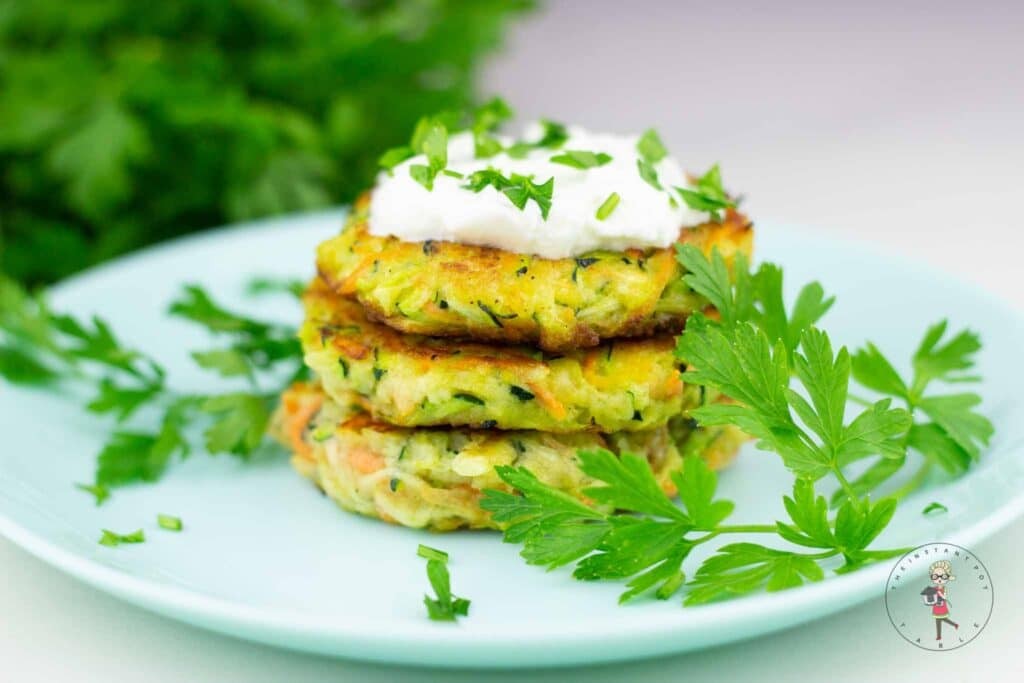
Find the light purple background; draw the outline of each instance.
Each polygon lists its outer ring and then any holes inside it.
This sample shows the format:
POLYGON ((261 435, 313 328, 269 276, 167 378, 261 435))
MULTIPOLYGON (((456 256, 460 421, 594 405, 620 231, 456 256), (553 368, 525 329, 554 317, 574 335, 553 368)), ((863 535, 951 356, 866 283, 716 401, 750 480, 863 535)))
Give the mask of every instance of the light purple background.
MULTIPOLYGON (((949 270, 1024 307, 1020 262, 1024 189, 1024 2, 794 2, 758 3, 578 0, 555 2, 513 33, 508 51, 485 72, 483 91, 504 94, 526 118, 547 115, 599 128, 631 132, 655 125, 675 154, 694 171, 720 160, 729 188, 744 193, 750 215, 794 222, 868 241, 949 270)), ((1007 680, 1024 666, 1019 634, 1024 632, 1024 593, 1002 590, 986 633, 965 649, 940 654, 918 651, 893 633, 880 601, 762 640, 676 658, 594 669, 523 674, 437 673, 336 661, 273 650, 209 634, 155 617, 86 588, 0 540, 0 679, 22 681, 456 681, 629 681, 834 680, 1007 680)), ((1019 522, 975 550, 987 564, 997 587, 1018 583, 1024 523, 1019 522)))

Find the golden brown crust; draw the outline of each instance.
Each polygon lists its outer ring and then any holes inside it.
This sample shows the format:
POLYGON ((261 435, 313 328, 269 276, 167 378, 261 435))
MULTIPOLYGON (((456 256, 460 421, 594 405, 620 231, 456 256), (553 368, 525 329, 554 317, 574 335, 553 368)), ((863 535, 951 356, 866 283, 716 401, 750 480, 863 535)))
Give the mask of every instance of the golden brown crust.
POLYGON ((601 346, 551 355, 528 347, 460 342, 451 339, 404 334, 366 319, 359 303, 337 296, 318 278, 304 296, 306 319, 300 332, 306 363, 320 378, 327 392, 339 402, 354 402, 381 420, 406 427, 440 425, 488 426, 500 429, 534 429, 560 433, 579 432, 641 431, 656 427, 700 402, 699 388, 683 386, 674 354, 674 339, 666 336, 605 342, 601 346))
MULTIPOLYGON (((367 224, 368 195, 360 198, 343 233, 320 246, 317 263, 320 275, 337 294, 359 300, 370 318, 407 333, 473 339, 492 342, 534 344, 550 352, 595 346, 603 339, 679 332, 689 314, 707 304, 680 281, 683 273, 675 258, 674 248, 593 253, 576 258, 551 260, 482 246, 442 242, 406 242, 395 238, 370 235, 367 224)), ((720 223, 708 223, 681 231, 678 244, 693 244, 707 253, 717 247, 729 262, 737 251, 750 255, 753 227, 743 215, 730 209, 720 223)))

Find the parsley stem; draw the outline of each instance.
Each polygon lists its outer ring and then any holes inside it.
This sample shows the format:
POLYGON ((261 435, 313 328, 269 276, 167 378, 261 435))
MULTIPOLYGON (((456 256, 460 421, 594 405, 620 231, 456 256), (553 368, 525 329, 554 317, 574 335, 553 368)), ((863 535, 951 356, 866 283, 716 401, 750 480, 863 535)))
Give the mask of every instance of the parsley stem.
POLYGON ((865 407, 870 407, 874 405, 874 402, 860 396, 848 392, 847 398, 851 401, 865 407))
POLYGON ((922 464, 907 483, 902 486, 892 493, 890 497, 901 500, 921 486, 929 473, 931 468, 931 462, 926 460, 922 464))
POLYGON ((750 524, 746 525, 722 525, 718 526, 712 531, 703 536, 691 541, 695 545, 709 541, 721 534, 728 533, 776 533, 778 528, 774 525, 758 524, 750 524))
POLYGON ((859 507, 861 502, 859 497, 849 481, 846 478, 843 474, 841 468, 837 465, 833 465, 833 473, 850 501, 855 507, 859 507))
POLYGON ((778 528, 774 525, 762 524, 750 524, 746 525, 720 525, 714 530, 718 533, 776 533, 778 528))

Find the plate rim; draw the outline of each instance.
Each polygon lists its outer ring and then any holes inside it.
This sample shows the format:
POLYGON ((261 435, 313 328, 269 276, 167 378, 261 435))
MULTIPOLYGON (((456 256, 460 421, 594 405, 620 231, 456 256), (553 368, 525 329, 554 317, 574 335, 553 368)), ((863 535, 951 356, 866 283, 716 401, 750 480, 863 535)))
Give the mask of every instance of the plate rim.
MULTIPOLYGON (((642 623, 631 619, 628 638, 623 637, 621 627, 587 631, 585 639, 566 631, 564 621, 536 624, 524 638, 521 623, 475 625, 463 632, 461 624, 409 623, 386 618, 362 619, 355 623, 283 609, 255 607, 148 578, 140 578, 65 549, 17 522, 0 504, 0 535, 56 569, 112 596, 194 626, 289 649, 382 662, 432 666, 518 668, 618 661, 713 646, 701 643, 691 646, 679 639, 698 631, 723 630, 746 612, 763 615, 757 628, 721 633, 714 646, 786 628, 868 599, 868 589, 883 583, 889 569, 883 562, 856 572, 779 593, 763 593, 713 605, 690 607, 678 612, 651 612, 642 623), (529 646, 531 655, 524 658, 514 649, 529 646), (774 617, 777 621, 766 628, 763 622, 774 617), (684 615, 701 615, 696 619, 680 618, 684 615)), ((346 212, 345 207, 252 220, 173 239, 89 268, 55 285, 49 291, 55 297, 112 269, 174 251, 249 233, 281 230, 284 225, 339 220, 346 212)), ((938 275, 1003 310, 1019 324, 1024 323, 1021 310, 998 293, 946 273, 929 264, 872 248, 871 243, 816 231, 784 221, 761 220, 758 229, 781 232, 854 250, 873 259, 930 276, 938 275)), ((969 546, 995 534, 1024 513, 1024 489, 984 517, 937 540, 969 546)))

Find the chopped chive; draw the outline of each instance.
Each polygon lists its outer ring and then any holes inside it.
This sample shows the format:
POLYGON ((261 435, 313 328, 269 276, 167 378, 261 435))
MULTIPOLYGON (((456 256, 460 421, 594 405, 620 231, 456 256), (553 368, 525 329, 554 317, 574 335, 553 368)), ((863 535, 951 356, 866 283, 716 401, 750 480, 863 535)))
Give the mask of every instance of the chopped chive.
POLYGON ((447 169, 443 169, 442 173, 447 176, 459 179, 465 178, 464 174, 453 170, 447 169))
POLYGON ((392 492, 396 492, 400 484, 400 480, 396 478, 392 478, 389 483, 389 487, 392 492))
POLYGON ((454 393, 453 397, 473 404, 482 406, 485 405, 485 401, 476 396, 472 394, 466 393, 454 393))
POLYGON ((349 371, 349 366, 346 360, 342 358, 339 358, 338 361, 341 371, 342 377, 347 379, 349 371))
POLYGON ((373 376, 376 381, 380 380, 387 371, 378 367, 373 367, 372 372, 373 376))
POLYGON ((447 564, 449 557, 446 552, 421 544, 419 544, 417 551, 417 555, 425 559, 432 560, 436 560, 447 564))
POLYGON ((160 527, 166 530, 175 531, 181 531, 183 528, 183 524, 181 519, 174 516, 163 514, 157 514, 157 520, 160 527))
POLYGON ((643 421, 642 413, 638 410, 634 410, 632 417, 633 422, 634 421, 643 421))
POLYGON ((618 204, 618 193, 611 193, 608 197, 597 209, 597 213, 596 215, 598 220, 603 220, 609 216, 618 204))
POLYGON ((942 504, 938 502, 930 502, 922 511, 922 515, 941 514, 948 512, 948 508, 942 504))

